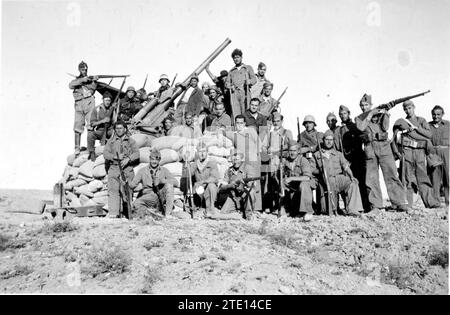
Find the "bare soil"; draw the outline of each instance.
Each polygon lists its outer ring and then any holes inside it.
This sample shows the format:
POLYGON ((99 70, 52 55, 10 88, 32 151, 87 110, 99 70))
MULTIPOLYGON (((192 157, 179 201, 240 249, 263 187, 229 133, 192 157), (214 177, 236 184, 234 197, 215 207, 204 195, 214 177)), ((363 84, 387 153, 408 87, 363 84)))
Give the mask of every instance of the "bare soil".
POLYGON ((51 191, 0 190, 0 293, 89 293, 168 294, 448 294, 448 210, 444 208, 427 210, 419 202, 411 214, 388 212, 366 214, 361 218, 316 216, 312 222, 305 223, 297 219, 285 218, 279 219, 272 215, 265 215, 250 222, 243 220, 218 221, 205 219, 190 220, 170 219, 159 221, 148 219, 132 221, 101 218, 76 218, 66 223, 56 222, 37 214, 21 213, 38 211, 40 199, 51 199, 51 191))

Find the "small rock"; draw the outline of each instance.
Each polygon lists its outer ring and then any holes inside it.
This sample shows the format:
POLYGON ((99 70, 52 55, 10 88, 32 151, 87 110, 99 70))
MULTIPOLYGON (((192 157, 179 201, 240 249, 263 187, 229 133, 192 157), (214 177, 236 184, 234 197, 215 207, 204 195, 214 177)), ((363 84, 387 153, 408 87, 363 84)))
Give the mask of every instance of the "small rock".
POLYGON ((289 295, 293 293, 292 289, 288 287, 284 286, 281 286, 279 289, 279 291, 280 293, 289 295))

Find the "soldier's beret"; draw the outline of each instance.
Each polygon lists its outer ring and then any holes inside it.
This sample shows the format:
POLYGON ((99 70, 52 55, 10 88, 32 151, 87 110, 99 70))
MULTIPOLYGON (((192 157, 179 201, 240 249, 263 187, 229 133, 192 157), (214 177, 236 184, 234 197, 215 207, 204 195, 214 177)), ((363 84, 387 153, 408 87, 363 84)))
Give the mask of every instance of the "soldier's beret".
POLYGON ((330 137, 334 139, 334 135, 333 131, 329 130, 327 130, 324 134, 324 139, 328 137, 330 137))
POLYGON ((112 94, 111 96, 110 92, 106 91, 103 95, 103 99, 107 98, 112 99, 112 94))
POLYGON ((88 68, 87 62, 86 64, 84 61, 81 61, 78 66, 79 69, 84 68, 88 68))
POLYGON ((237 49, 234 49, 231 55, 232 58, 237 55, 242 57, 243 54, 241 50, 236 48, 237 49))
POLYGON ((348 112, 349 114, 350 112, 350 110, 344 105, 340 105, 339 110, 339 112, 344 111, 348 112))
POLYGON ((372 99, 371 95, 365 94, 364 94, 360 101, 360 104, 364 103, 368 103, 368 104, 372 105, 372 99))
POLYGON ((337 119, 336 115, 332 112, 328 113, 328 114, 326 118, 326 120, 333 119, 337 121, 337 119))
POLYGON ((266 81, 263 85, 263 89, 268 88, 268 87, 273 88, 273 83, 269 82, 271 81, 266 81))
POLYGON ((403 103, 403 108, 405 108, 407 106, 415 106, 413 102, 410 100, 408 100, 403 103))

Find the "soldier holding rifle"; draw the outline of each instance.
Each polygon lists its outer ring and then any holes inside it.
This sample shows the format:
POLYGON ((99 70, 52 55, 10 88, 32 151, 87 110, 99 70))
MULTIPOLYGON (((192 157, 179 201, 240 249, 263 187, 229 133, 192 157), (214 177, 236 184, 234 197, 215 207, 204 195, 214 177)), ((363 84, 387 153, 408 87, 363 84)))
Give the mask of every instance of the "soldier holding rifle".
POLYGON ((370 95, 364 94, 360 102, 360 106, 363 112, 356 119, 356 125, 358 130, 362 132, 362 139, 364 146, 366 169, 366 185, 368 193, 368 199, 371 208, 370 211, 379 211, 379 209, 384 208, 379 179, 379 166, 381 168, 390 200, 394 209, 401 211, 408 211, 406 196, 401 182, 398 176, 394 158, 388 137, 389 121, 389 114, 385 108, 378 108, 372 109, 372 101, 370 95))
POLYGON ((334 133, 329 129, 324 135, 324 145, 318 151, 314 153, 315 166, 312 173, 319 178, 319 186, 320 192, 322 214, 326 208, 329 215, 337 211, 337 194, 342 194, 346 200, 346 209, 345 214, 349 216, 359 216, 359 212, 363 212, 363 208, 357 180, 353 175, 348 162, 344 157, 342 153, 334 149, 334 133))
MULTIPOLYGON (((123 203, 126 198, 126 192, 124 192, 121 184, 119 162, 128 182, 131 182, 134 176, 133 166, 137 165, 139 162, 139 150, 135 141, 127 135, 127 124, 122 121, 117 121, 114 126, 115 134, 107 143, 104 149, 105 164, 109 165, 107 170, 108 176, 108 199, 109 217, 115 218, 119 217, 121 208, 123 210, 123 203)), ((126 209, 130 212, 132 209, 126 209)))

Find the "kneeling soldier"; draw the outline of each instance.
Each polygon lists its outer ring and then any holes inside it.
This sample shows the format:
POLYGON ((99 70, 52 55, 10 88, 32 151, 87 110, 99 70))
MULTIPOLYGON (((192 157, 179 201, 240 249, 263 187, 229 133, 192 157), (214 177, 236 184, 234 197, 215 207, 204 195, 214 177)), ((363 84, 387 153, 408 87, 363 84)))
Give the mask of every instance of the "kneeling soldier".
MULTIPOLYGON (((123 205, 123 201, 127 198, 125 193, 121 187, 120 171, 119 164, 122 168, 128 183, 131 182, 134 176, 133 166, 139 163, 139 150, 135 141, 127 135, 127 127, 126 123, 122 121, 116 122, 114 129, 116 134, 107 143, 104 149, 105 167, 107 168, 108 180, 108 199, 109 217, 118 218, 123 205)), ((131 209, 127 209, 127 211, 131 211, 131 209)))
POLYGON ((311 183, 312 173, 310 163, 306 158, 299 154, 299 145, 295 144, 289 147, 289 157, 283 161, 283 172, 285 175, 285 196, 283 200, 283 205, 281 213, 283 214, 283 210, 285 207, 291 216, 299 215, 302 216, 304 221, 311 221, 313 212, 312 203, 312 192, 311 183))
POLYGON ((357 179, 353 175, 349 163, 344 157, 342 153, 334 149, 334 135, 332 131, 328 130, 324 135, 324 146, 322 149, 322 156, 319 151, 314 153, 315 167, 312 173, 321 179, 319 179, 321 195, 322 214, 326 208, 325 194, 324 191, 326 186, 323 174, 321 174, 324 166, 328 176, 329 186, 331 191, 327 193, 329 194, 331 211, 336 212, 337 210, 337 194, 341 194, 345 196, 346 204, 346 215, 353 216, 359 216, 359 212, 363 212, 363 208, 357 179))
POLYGON ((147 212, 153 216, 161 218, 162 215, 153 211, 153 209, 158 209, 165 216, 171 215, 174 204, 174 185, 176 184, 176 180, 167 168, 160 166, 161 155, 159 151, 153 149, 150 153, 150 162, 148 167, 145 167, 139 170, 130 185, 133 190, 140 184, 142 185, 142 194, 136 200, 133 205, 133 207, 138 217, 143 217, 147 212))
POLYGON ((191 173, 194 179, 194 185, 193 189, 196 194, 200 199, 205 201, 206 213, 212 213, 216 210, 215 207, 215 203, 217 199, 218 189, 217 185, 219 180, 219 172, 218 168, 217 163, 213 161, 208 159, 208 153, 206 145, 200 143, 197 150, 198 158, 193 164, 190 164, 191 169, 191 173))
POLYGON ((238 212, 242 211, 246 219, 251 219, 256 199, 256 194, 253 188, 255 178, 248 177, 250 171, 247 165, 243 163, 243 154, 237 152, 233 154, 232 161, 233 165, 226 171, 224 180, 228 183, 220 186, 221 191, 228 191, 229 195, 221 209, 221 214, 226 216, 238 212))

